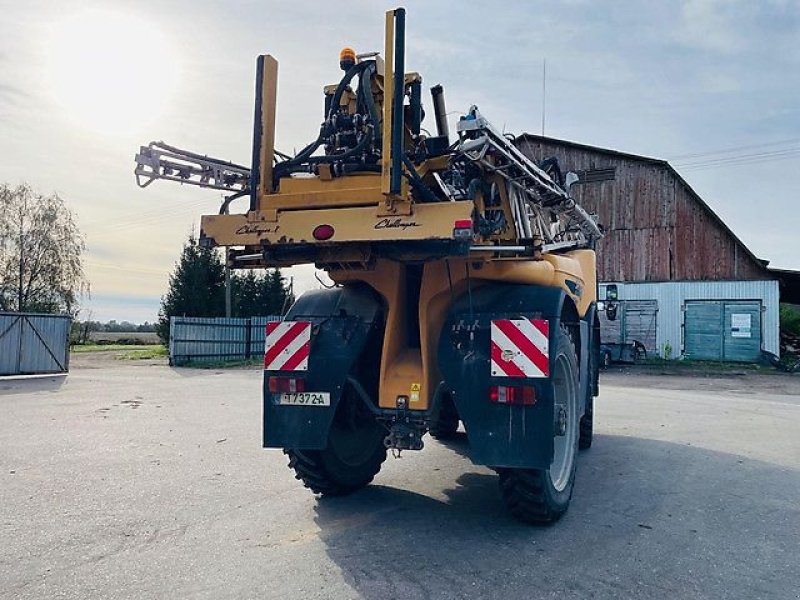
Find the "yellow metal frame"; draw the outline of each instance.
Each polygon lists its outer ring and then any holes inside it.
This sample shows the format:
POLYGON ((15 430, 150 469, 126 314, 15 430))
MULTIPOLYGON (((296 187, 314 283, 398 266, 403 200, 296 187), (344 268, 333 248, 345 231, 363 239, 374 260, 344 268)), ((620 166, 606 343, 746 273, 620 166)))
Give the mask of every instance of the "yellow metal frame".
POLYGON ((408 306, 406 302, 406 279, 404 266, 397 261, 380 260, 369 270, 332 270, 328 273, 336 283, 365 282, 378 292, 384 299, 388 308, 382 352, 379 391, 379 406, 383 408, 396 408, 398 396, 408 396, 410 409, 426 410, 441 378, 437 361, 437 346, 447 315, 452 297, 462 295, 470 284, 473 289, 495 282, 561 287, 568 294, 575 304, 580 316, 584 316, 592 302, 596 301, 595 254, 593 250, 577 250, 561 255, 545 254, 542 260, 522 259, 497 259, 479 260, 464 257, 443 259, 427 262, 424 266, 418 306, 408 306), (417 310, 420 327, 420 349, 408 348, 407 323, 411 310, 417 310), (567 279, 577 285, 578 295, 566 283, 567 279))
POLYGON ((258 211, 243 215, 204 215, 201 220, 201 228, 204 237, 213 238, 217 245, 234 246, 258 246, 262 244, 305 243, 330 245, 351 242, 368 242, 452 239, 454 222, 471 218, 474 205, 471 201, 415 205, 413 214, 382 216, 376 213, 375 206, 306 210, 258 211), (312 233, 315 227, 324 224, 331 225, 335 231, 334 237, 325 242, 319 242, 313 238, 312 233))
POLYGON ((276 118, 278 61, 270 55, 265 55, 263 60, 261 120, 262 134, 259 160, 261 177, 258 186, 258 200, 266 194, 272 192, 274 150, 276 118))

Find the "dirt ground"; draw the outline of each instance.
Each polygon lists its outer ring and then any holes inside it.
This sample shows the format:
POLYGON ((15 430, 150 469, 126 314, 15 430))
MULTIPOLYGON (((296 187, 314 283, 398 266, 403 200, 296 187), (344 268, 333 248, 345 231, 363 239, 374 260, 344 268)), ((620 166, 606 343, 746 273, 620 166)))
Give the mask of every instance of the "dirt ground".
POLYGON ((349 497, 318 499, 293 478, 280 451, 261 449, 260 369, 169 369, 164 360, 116 361, 112 352, 74 356, 69 376, 0 381, 0 598, 31 598, 567 598, 796 599, 800 583, 800 377, 748 372, 672 374, 650 370, 613 369, 602 374, 602 392, 596 404, 595 445, 580 455, 573 503, 563 519, 551 527, 525 527, 508 516, 501 502, 494 472, 469 462, 466 437, 442 445, 426 436, 425 450, 388 460, 371 486, 349 497))

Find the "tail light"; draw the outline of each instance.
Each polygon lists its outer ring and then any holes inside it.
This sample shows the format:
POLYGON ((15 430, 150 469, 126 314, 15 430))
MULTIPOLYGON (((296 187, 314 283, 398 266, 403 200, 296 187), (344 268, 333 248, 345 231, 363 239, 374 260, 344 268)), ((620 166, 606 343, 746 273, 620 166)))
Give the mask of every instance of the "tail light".
POLYGON ((324 241, 328 240, 333 237, 335 232, 334 227, 328 224, 322 224, 315 227, 312 233, 313 238, 318 241, 324 241))
POLYGON ((305 392, 305 380, 301 378, 285 377, 269 377, 268 382, 268 388, 271 393, 286 393, 305 392))
POLYGON ((534 405, 536 401, 534 386, 491 386, 489 389, 489 401, 493 403, 515 405, 534 405))
POLYGON ((471 219, 466 219, 462 220, 457 220, 454 222, 453 237, 456 239, 468 239, 472 238, 473 234, 473 225, 471 219))

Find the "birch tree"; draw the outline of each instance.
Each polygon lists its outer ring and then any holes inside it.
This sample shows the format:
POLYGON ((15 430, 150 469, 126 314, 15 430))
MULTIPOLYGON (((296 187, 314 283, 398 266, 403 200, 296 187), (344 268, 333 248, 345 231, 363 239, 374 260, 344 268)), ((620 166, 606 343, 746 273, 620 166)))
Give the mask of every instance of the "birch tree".
POLYGON ((64 312, 76 315, 81 295, 88 292, 88 283, 84 275, 82 257, 86 247, 84 239, 71 212, 57 194, 43 195, 36 192, 27 184, 12 187, 0 183, 0 310, 26 312, 64 312))

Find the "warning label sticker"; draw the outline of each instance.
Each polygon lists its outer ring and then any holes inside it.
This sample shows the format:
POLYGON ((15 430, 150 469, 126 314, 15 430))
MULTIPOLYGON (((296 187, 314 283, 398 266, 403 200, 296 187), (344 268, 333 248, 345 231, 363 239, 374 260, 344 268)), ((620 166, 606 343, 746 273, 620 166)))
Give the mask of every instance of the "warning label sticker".
POLYGON ((410 403, 419 402, 420 398, 420 394, 421 386, 419 383, 412 383, 410 391, 410 403))

